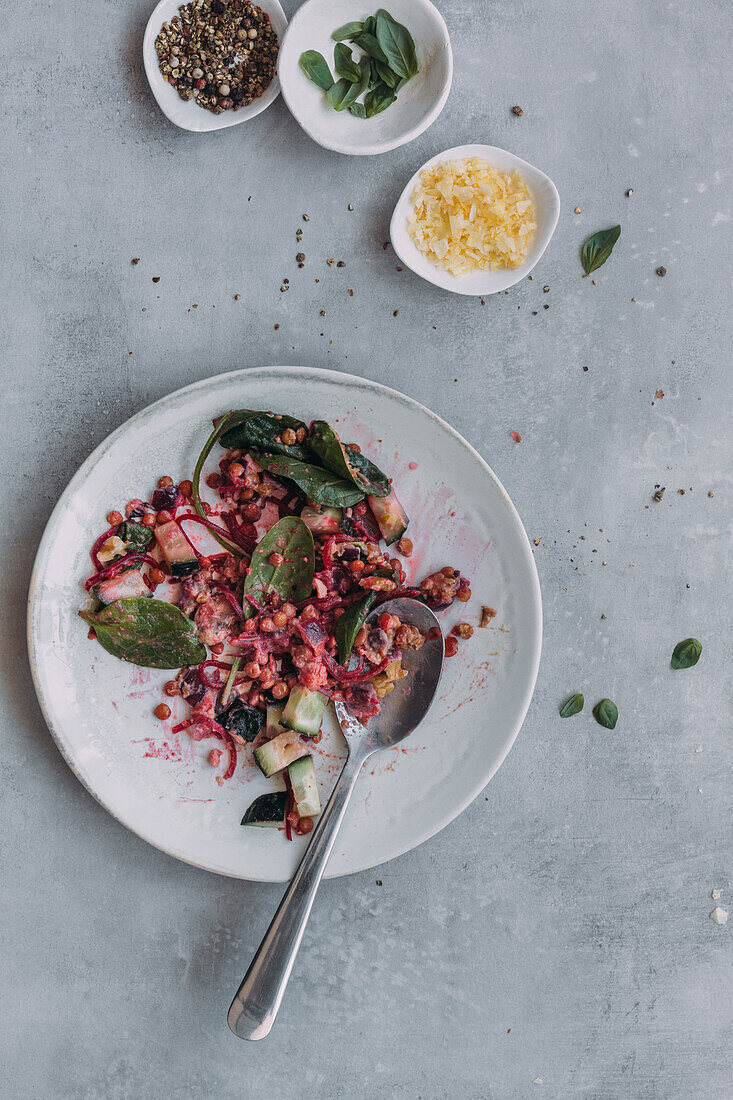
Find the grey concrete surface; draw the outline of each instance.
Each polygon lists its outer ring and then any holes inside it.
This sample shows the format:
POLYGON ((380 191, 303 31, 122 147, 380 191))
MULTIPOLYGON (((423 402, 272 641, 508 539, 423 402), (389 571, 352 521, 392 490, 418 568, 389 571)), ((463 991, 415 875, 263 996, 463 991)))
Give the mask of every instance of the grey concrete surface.
POLYGON ((454 88, 441 118, 416 142, 383 157, 351 160, 319 149, 299 131, 281 100, 252 123, 207 136, 179 132, 162 117, 146 85, 139 48, 152 0, 31 5, 5 4, 4 139, 0 201, 3 228, 2 647, 3 961, 1 1096, 24 1098, 390 1097, 396 1100, 479 1100, 530 1097, 663 1100, 733 1096, 732 932, 710 920, 713 887, 732 910, 730 668, 731 384, 730 5, 679 0, 442 2, 455 50, 454 88), (543 663, 525 728, 493 783, 460 818, 428 844, 378 870, 325 885, 274 1036, 260 1046, 240 1043, 225 1028, 227 1003, 277 903, 280 888, 218 879, 153 851, 106 815, 70 774, 49 737, 33 695, 24 650, 24 601, 36 545, 59 491, 92 448, 129 415, 182 384, 225 370, 267 363, 311 363, 388 382, 437 410, 481 450, 511 493, 536 546, 546 617, 543 663), (548 171, 562 195, 560 226, 533 279, 483 303, 440 292, 397 268, 386 242, 391 207, 412 170, 440 149, 476 139, 508 148, 548 171), (623 236, 595 284, 582 277, 578 248, 588 233, 619 221, 623 236), (705 645, 698 668, 673 674, 668 665, 674 643, 692 633, 705 645), (593 723, 589 705, 604 694, 617 700, 621 717, 613 734, 593 723), (557 707, 575 689, 589 700, 585 715, 563 722, 557 707), (299 225, 308 266, 293 262, 299 225))

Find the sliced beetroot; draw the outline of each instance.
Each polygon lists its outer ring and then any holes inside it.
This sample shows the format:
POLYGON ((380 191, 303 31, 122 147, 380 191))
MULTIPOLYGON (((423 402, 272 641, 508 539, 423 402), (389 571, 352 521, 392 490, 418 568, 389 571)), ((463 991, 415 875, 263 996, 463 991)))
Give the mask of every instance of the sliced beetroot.
POLYGON ((182 499, 179 489, 177 485, 173 485, 159 488, 154 491, 151 502, 153 509, 157 512, 163 510, 173 512, 182 499))
POLYGON ((265 716, 262 711, 246 704, 238 697, 218 715, 218 721, 220 725, 231 733, 241 737, 249 743, 255 740, 265 721, 265 716))
POLYGON ((329 636, 328 632, 319 619, 311 619, 304 622, 297 622, 296 627, 302 638, 310 647, 316 655, 320 655, 323 651, 329 636))

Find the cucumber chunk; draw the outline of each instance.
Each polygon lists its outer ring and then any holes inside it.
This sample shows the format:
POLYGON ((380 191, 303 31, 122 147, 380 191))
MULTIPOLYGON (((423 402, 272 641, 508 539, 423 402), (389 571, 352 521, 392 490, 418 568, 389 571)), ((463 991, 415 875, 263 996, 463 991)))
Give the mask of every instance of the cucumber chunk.
POLYGON ((281 791, 264 794, 254 800, 245 813, 240 824, 259 827, 278 827, 284 825, 288 798, 287 792, 281 791))
POLYGON ((292 689, 280 719, 282 725, 303 734, 314 736, 319 732, 328 700, 326 696, 319 692, 311 690, 299 684, 292 689))
POLYGON ((393 490, 388 496, 382 497, 369 496, 368 501, 379 527, 381 534, 387 545, 390 545, 402 537, 409 523, 408 517, 393 490))
POLYGON ((296 811, 300 817, 311 817, 320 813, 321 805, 318 790, 313 756, 308 755, 300 758, 288 766, 288 777, 294 798, 296 811))
POLYGON ((152 593, 146 584, 139 569, 133 567, 122 572, 116 576, 102 581, 94 587, 94 593, 103 605, 107 605, 120 599, 138 597, 151 597, 152 593))
POLYGON ((300 517, 310 529, 313 534, 329 535, 337 532, 343 515, 341 508, 324 507, 317 509, 306 505, 302 510, 300 517))
POLYGON ((182 578, 198 572, 200 568, 198 559, 191 545, 178 524, 174 519, 155 528, 155 537, 166 560, 170 566, 171 576, 175 578, 182 578))
POLYGON ((255 762, 266 777, 271 776, 282 770, 300 757, 308 754, 308 748, 292 730, 287 729, 268 742, 255 749, 254 754, 255 762))

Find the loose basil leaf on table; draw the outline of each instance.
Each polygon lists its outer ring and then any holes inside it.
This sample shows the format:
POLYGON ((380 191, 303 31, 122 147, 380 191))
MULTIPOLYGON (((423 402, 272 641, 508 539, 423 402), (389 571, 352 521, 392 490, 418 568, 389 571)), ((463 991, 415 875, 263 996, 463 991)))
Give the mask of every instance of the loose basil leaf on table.
MULTIPOLYGON (((345 481, 349 481, 370 496, 386 496, 390 491, 390 486, 381 470, 366 458, 360 466, 356 451, 348 451, 339 438, 338 434, 326 420, 315 420, 311 424, 308 439, 308 446, 326 467, 345 481), (362 466, 374 475, 377 489, 386 482, 386 492, 372 493, 372 479, 367 472, 362 473, 362 466)), ((365 110, 369 117, 369 107, 365 110)))
POLYGON ((259 454, 256 459, 268 472, 292 480, 313 502, 333 507, 350 507, 364 498, 364 491, 356 488, 354 484, 312 463, 305 463, 279 455, 259 454))
POLYGON ((366 95, 364 103, 365 103, 366 118, 370 118, 375 116, 387 109, 396 99, 394 92, 385 83, 380 83, 366 95))
POLYGON ((688 638, 681 641, 676 645, 672 655, 671 662, 672 668, 676 670, 684 669, 692 667, 697 664, 702 652, 702 645, 698 639, 694 638, 688 638))
POLYGON ((387 64, 400 77, 409 79, 418 73, 418 66, 414 41, 408 29, 403 25, 399 23, 384 9, 380 9, 376 16, 376 37, 387 64))
POLYGON ((299 62, 301 69, 310 80, 326 93, 334 83, 329 66, 322 54, 314 50, 307 50, 300 55, 299 62))
POLYGON ((593 715, 596 721, 602 726, 613 731, 617 723, 618 717, 618 709, 615 703, 608 698, 604 698, 595 705, 593 709, 593 715))
POLYGON ((604 264, 612 253, 613 248, 621 233, 621 226, 617 225, 611 228, 595 233, 585 241, 582 251, 582 263, 586 274, 590 274, 604 264))
POLYGON ((356 637, 364 623, 370 609, 376 598, 376 592, 368 592, 363 598, 351 605, 337 621, 335 632, 339 662, 346 668, 350 657, 356 637))
POLYGON ((145 551, 153 540, 154 536, 151 529, 141 524, 128 520, 123 525, 121 536, 123 540, 127 545, 127 553, 140 553, 145 551))
POLYGON ((256 597, 275 591, 285 601, 299 602, 306 599, 311 594, 315 567, 315 553, 312 533, 300 517, 290 516, 282 519, 271 528, 258 543, 252 554, 249 571, 244 581, 244 592, 256 597), (269 559, 277 551, 283 558, 281 565, 273 565, 269 559))
POLYGON ((360 64, 354 57, 350 48, 342 42, 338 42, 334 48, 334 65, 336 73, 340 78, 344 78, 352 83, 356 83, 360 81, 362 76, 362 72, 360 64))
POLYGON ((352 39, 363 31, 364 27, 364 23, 360 21, 353 21, 343 25, 333 32, 331 36, 334 41, 339 42, 345 40, 352 39))
POLYGON ((560 710, 560 716, 566 718, 574 715, 582 711, 584 706, 584 697, 582 693, 575 693, 568 698, 560 710))
POLYGON ((175 605, 154 598, 133 597, 118 600, 96 612, 80 610, 79 615, 94 628, 97 638, 104 649, 114 656, 142 667, 170 669, 199 664, 207 658, 207 648, 199 641, 194 623, 175 605))

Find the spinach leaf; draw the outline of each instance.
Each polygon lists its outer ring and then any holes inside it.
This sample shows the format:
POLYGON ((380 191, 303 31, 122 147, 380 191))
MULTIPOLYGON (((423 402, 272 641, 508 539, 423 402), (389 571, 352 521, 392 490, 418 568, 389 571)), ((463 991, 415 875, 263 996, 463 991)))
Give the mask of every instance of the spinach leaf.
POLYGON ((360 82, 362 75, 362 71, 360 65, 355 59, 350 48, 342 42, 338 42, 334 48, 334 65, 337 75, 353 83, 360 82))
POLYGON ((681 641, 676 645, 672 655, 671 662, 672 668, 676 670, 684 669, 692 667, 697 664, 702 652, 702 646, 699 640, 695 638, 688 638, 681 641))
POLYGON ((199 664, 207 657, 206 647, 199 641, 194 623, 175 605, 154 598, 134 597, 117 600, 97 612, 80 611, 79 615, 92 626, 102 647, 114 656, 142 667, 170 669, 199 664))
POLYGON ((356 99, 355 85, 348 80, 343 78, 329 88, 326 94, 328 102, 333 109, 339 112, 345 109, 356 99))
POLYGON ((414 76, 418 71, 418 66, 414 40, 406 27, 394 20, 386 10, 380 9, 376 16, 376 38, 388 65, 400 77, 408 79, 414 76))
POLYGON ((608 698, 604 698, 596 704, 593 710, 593 716, 600 725, 608 729, 613 730, 617 724, 618 716, 618 709, 615 703, 608 698))
POLYGON ((236 426, 225 431, 220 440, 221 445, 227 448, 266 450, 290 455, 301 460, 307 459, 307 452, 299 444, 287 445, 282 443, 280 438, 284 429, 289 428, 295 431, 306 426, 303 422, 289 415, 266 412, 255 412, 247 410, 248 416, 236 426))
POLYGON ((370 56, 386 64, 390 64, 374 34, 368 33, 366 30, 353 38, 353 44, 357 46, 370 56))
POLYGON ((391 491, 391 485, 387 476, 368 458, 362 453, 345 448, 350 466, 355 470, 359 479, 359 484, 363 486, 367 495, 379 497, 387 496, 391 491))
POLYGON ((367 95, 364 100, 367 119, 373 117, 387 109, 396 99, 394 92, 385 83, 380 83, 372 90, 367 95))
MULTIPOLYGON (((231 410, 219 419, 204 446, 196 463, 192 478, 192 500, 197 514, 203 518, 207 518, 200 495, 200 480, 203 467, 207 458, 217 441, 225 436, 230 428, 238 426, 255 415, 251 410, 231 410)), ((215 532, 212 532, 213 536, 225 550, 237 556, 242 557, 246 556, 245 551, 234 543, 227 540, 215 532)))
POLYGON ((363 598, 351 605, 337 621, 335 632, 339 662, 346 667, 350 657, 356 637, 364 623, 368 613, 376 597, 376 592, 368 592, 363 598))
POLYGON ((372 59, 375 71, 379 79, 391 89, 395 89, 400 80, 400 76, 396 73, 387 65, 379 61, 372 59))
POLYGON ((326 93, 331 88, 334 82, 328 65, 322 54, 314 50, 308 50, 301 54, 299 61, 300 67, 308 78, 326 93))
POLYGON ((590 274, 604 264, 612 253, 613 248, 621 233, 621 226, 617 225, 611 228, 595 233, 585 241, 582 251, 582 264, 586 274, 590 274))
POLYGON ((364 492, 356 488, 352 482, 343 479, 311 463, 305 463, 283 456, 260 454, 257 459, 263 468, 278 476, 292 480, 315 503, 335 507, 347 507, 357 503, 364 498, 364 492))
POLYGON ((353 21, 343 25, 333 32, 331 36, 334 41, 338 42, 352 39, 364 30, 364 23, 360 21, 353 21))
POLYGON ((153 540, 154 536, 151 529, 128 519, 123 525, 121 536, 123 540, 127 543, 127 553, 141 553, 145 551, 153 540))
POLYGON ((363 119, 366 119, 366 110, 363 103, 353 103, 349 108, 350 113, 356 117, 363 119))
POLYGON ((582 711, 584 706, 584 697, 582 693, 575 693, 568 698, 560 710, 560 716, 566 718, 574 715, 582 711))
POLYGON ((311 531, 300 517, 290 516, 282 519, 271 528, 258 543, 253 552, 244 584, 244 592, 256 596, 263 596, 274 590, 284 601, 298 602, 307 598, 312 592, 315 563, 314 541, 311 531), (269 559, 276 551, 284 558, 281 565, 273 565, 269 559))
POLYGON ((313 421, 308 439, 308 445, 313 452, 322 462, 325 467, 345 480, 351 482, 363 491, 367 491, 367 481, 356 468, 355 464, 351 463, 351 453, 346 450, 335 430, 326 421, 313 421))

